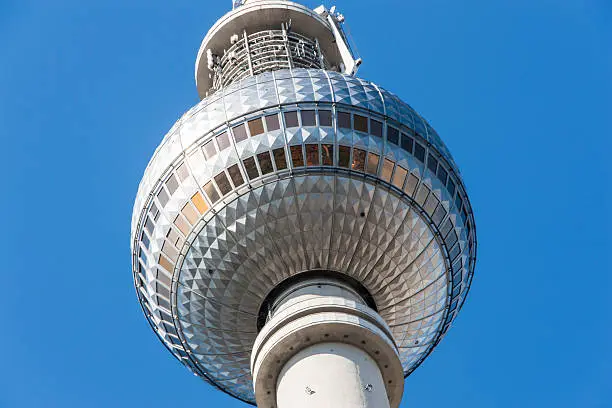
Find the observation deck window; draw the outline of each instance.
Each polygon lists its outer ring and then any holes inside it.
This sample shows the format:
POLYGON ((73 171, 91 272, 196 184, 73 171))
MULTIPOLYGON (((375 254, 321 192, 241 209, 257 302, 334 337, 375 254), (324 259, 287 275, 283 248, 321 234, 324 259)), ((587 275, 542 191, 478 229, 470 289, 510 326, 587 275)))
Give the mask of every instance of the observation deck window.
POLYGON ((328 110, 320 110, 318 111, 319 117, 319 125, 322 126, 329 127, 333 126, 332 119, 332 112, 328 110))
POLYGON ((413 147, 414 143, 413 138, 403 133, 401 135, 401 147, 408 152, 412 154, 413 152, 413 147))
POLYGON ((302 126, 316 126, 316 114, 314 110, 302 110, 301 113, 302 126))
POLYGON ((237 187, 243 184, 244 180, 239 168, 237 164, 234 164, 228 168, 228 172, 233 183, 235 187, 237 187))
POLYGON ((344 112, 338 112, 338 127, 340 128, 347 129, 351 129, 351 118, 350 113, 344 112))
POLYGON ((244 124, 240 124, 240 125, 233 127, 232 130, 235 142, 238 143, 247 139, 247 133, 244 124))
POLYGON ((379 161, 379 155, 372 153, 368 153, 367 170, 368 173, 376 175, 377 173, 379 161))
POLYGON ((363 116, 357 115, 355 113, 354 118, 354 130, 366 133, 368 133, 368 118, 363 116))
POLYGON ((283 149, 282 147, 274 150, 273 153, 274 159, 276 166, 277 171, 283 170, 287 168, 287 164, 284 147, 283 149))
POLYGON ((376 120, 372 119, 370 121, 370 134, 374 136, 381 137, 382 139, 382 123, 376 120))
POLYGON ((288 112, 284 112, 285 123, 287 128, 289 128, 298 127, 299 125, 297 111, 292 111, 288 112))
POLYGON ((226 195, 227 194, 232 190, 232 186, 231 186, 227 177, 224 172, 220 173, 214 177, 214 179, 222 195, 226 195))
POLYGON ((364 171, 365 169, 366 152, 365 151, 361 149, 355 148, 353 152, 353 159, 351 167, 354 170, 360 171, 364 171))
POLYGON ((265 117, 266 126, 268 131, 273 131, 278 130, 280 129, 280 125, 279 121, 278 114, 272 114, 274 115, 269 115, 265 117))
POLYGON ((203 187, 204 191, 209 198, 213 203, 217 202, 220 198, 220 197, 211 180, 210 182, 206 183, 203 187))
POLYGON ((255 163, 254 157, 250 157, 243 160, 243 163, 247 172, 248 177, 251 181, 252 180, 258 177, 259 173, 255 163))
POLYGON ((251 136, 251 137, 264 133, 264 131, 263 122, 261 118, 257 118, 248 122, 249 131, 251 136))
POLYGON ((351 151, 350 147, 341 145, 340 147, 339 145, 339 150, 338 165, 341 167, 348 168, 350 163, 350 155, 351 151))
POLYGON ((216 149, 212 140, 208 141, 203 147, 206 158, 210 159, 211 158, 215 155, 217 154, 216 149))
POLYGON ((217 137, 217 143, 220 151, 224 150, 230 146, 230 143, 229 138, 227 132, 224 132, 218 136, 217 137))
POLYGON ((423 163, 425 162, 425 148, 418 143, 415 142, 414 147, 414 155, 417 159, 423 163))
POLYGON ((318 144, 307 144, 306 147, 306 155, 307 165, 310 166, 319 166, 320 164, 318 148, 318 144))
POLYGON ((392 127, 388 126, 387 129, 387 140, 392 143, 396 145, 400 144, 399 143, 399 131, 396 129, 392 127))
POLYGON ((304 166, 304 162, 302 145, 296 145, 290 147, 292 162, 294 168, 297 167, 302 167, 304 166))
POLYGON ((321 147, 322 160, 322 164, 326 166, 330 166, 333 165, 334 150, 334 146, 331 144, 323 144, 321 147))
POLYGON ((268 174, 269 173, 273 171, 272 161, 271 160, 270 154, 267 150, 266 152, 259 153, 257 156, 259 163, 262 175, 268 174))

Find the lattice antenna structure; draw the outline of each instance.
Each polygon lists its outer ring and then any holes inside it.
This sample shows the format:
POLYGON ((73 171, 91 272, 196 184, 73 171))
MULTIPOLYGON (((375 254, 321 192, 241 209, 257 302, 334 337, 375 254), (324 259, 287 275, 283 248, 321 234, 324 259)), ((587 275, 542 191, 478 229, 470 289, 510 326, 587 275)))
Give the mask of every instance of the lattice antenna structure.
POLYGON ((474 273, 477 241, 473 211, 457 165, 439 135, 414 109, 390 92, 355 75, 362 60, 354 56, 342 28, 344 17, 334 9, 321 6, 313 10, 288 0, 233 1, 233 9, 216 22, 205 37, 196 59, 195 76, 200 102, 183 115, 162 140, 145 170, 134 204, 131 239, 134 283, 146 318, 161 341, 174 356, 198 377, 240 400, 264 408, 297 408, 333 406, 340 408, 397 408, 402 398, 405 380, 441 342, 465 301, 474 273))

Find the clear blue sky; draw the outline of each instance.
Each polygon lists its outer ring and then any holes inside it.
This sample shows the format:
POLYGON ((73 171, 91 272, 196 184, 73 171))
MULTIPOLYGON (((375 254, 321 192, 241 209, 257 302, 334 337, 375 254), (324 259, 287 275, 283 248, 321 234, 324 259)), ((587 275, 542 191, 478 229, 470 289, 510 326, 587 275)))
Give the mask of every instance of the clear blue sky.
MULTIPOLYGON (((612 407, 611 229, 612 45, 612 3, 608 0, 447 0, 375 1, 337 0, 365 62, 359 74, 400 95, 431 122, 449 146, 464 176, 475 212, 479 240, 478 263, 470 297, 450 333, 429 359, 407 380, 403 407, 612 407)), ((196 52, 208 27, 231 6, 229 0, 134 1, 0 0, 0 222, 1 285, 0 308, 0 407, 245 407, 194 377, 161 346, 142 315, 132 286, 129 241, 132 205, 140 178, 155 147, 180 114, 197 102, 192 70, 196 52)))

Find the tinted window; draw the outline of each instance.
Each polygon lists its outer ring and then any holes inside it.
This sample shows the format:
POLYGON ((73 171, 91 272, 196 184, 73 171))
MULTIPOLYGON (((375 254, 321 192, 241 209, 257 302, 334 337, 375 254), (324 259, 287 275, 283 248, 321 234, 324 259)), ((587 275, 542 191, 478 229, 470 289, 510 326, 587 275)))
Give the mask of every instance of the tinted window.
POLYGON ((387 129, 387 140, 392 143, 398 145, 399 143, 399 131, 396 129, 392 127, 388 126, 387 129))
POLYGON ((176 191, 178 187, 178 183, 174 175, 170 175, 170 176, 168 179, 165 184, 169 191, 171 195, 176 191))
POLYGON ((320 165, 318 150, 318 145, 316 144, 307 144, 306 147, 306 157, 307 165, 310 166, 316 166, 320 165))
POLYGON ((428 156, 428 166, 429 170, 436 174, 437 170, 438 161, 430 154, 428 156))
POLYGON ((219 189, 221 191, 222 195, 224 195, 230 192, 232 188, 224 172, 220 173, 214 177, 215 182, 216 182, 219 189))
POLYGON ((290 112, 284 112, 284 116, 286 125, 287 128, 298 127, 299 125, 298 120, 297 111, 292 111, 290 112))
POLYGON ((209 158, 213 157, 216 153, 216 150, 212 140, 208 142, 203 146, 203 147, 206 157, 209 158))
POLYGON ((267 174, 273 171, 273 168, 271 158, 269 152, 262 152, 264 153, 259 153, 257 156, 262 174, 267 174))
POLYGON ((371 174, 377 174, 378 167, 379 161, 379 155, 372 153, 368 153, 368 155, 367 172, 371 174))
POLYGON ((405 150, 411 153, 413 152, 413 139, 409 136, 403 133, 401 135, 401 147, 405 150))
POLYGON ((241 141, 246 140, 247 138, 246 128, 245 128, 244 124, 240 124, 242 125, 235 126, 232 130, 235 142, 237 143, 241 141))
POLYGON ((321 146, 322 160, 323 165, 333 165, 333 159, 334 149, 332 144, 324 144, 321 146))
POLYGON ((255 136, 264 133, 264 131, 263 122, 261 118, 257 118, 248 122, 249 129, 250 133, 251 136, 255 136))
POLYGON ((358 115, 354 115, 354 130, 366 133, 368 133, 368 118, 363 116, 358 115))
POLYGON ((233 183, 235 187, 242 185, 244 182, 244 180, 237 164, 233 165, 228 168, 228 172, 233 183))
POLYGON ((441 164, 438 168, 438 177, 444 185, 446 184, 448 175, 446 170, 444 169, 442 165, 441 164))
POLYGON ((247 172, 247 174, 250 180, 252 180, 258 177, 259 175, 255 162, 254 158, 250 157, 244 160, 243 159, 243 163, 247 172))
POLYGON ((420 161, 424 163, 425 159, 425 148, 418 143, 415 143, 414 146, 414 154, 416 158, 420 161))
POLYGON ((277 170, 282 170, 287 168, 287 164, 286 159, 285 152, 284 148, 278 148, 273 151, 273 154, 277 170))
POLYGON ((319 125, 322 126, 326 126, 331 127, 332 125, 332 115, 331 111, 325 110, 319 110, 319 125))
POLYGON ((209 182, 204 185, 203 189, 206 194, 213 203, 219 200, 220 197, 218 193, 214 187, 213 183, 209 181, 209 182))
POLYGON ((279 115, 275 114, 274 115, 270 115, 265 117, 266 126, 268 131, 272 131, 280 129, 280 125, 278 116, 279 115))
POLYGON ((314 110, 303 110, 301 112, 302 126, 316 126, 316 115, 314 110))
POLYGON ((378 121, 372 119, 370 122, 370 128, 371 126, 370 133, 373 135, 378 137, 382 137, 382 123, 378 121))
POLYGON ((230 142, 227 133, 224 132, 224 133, 218 136, 217 137, 217 141, 219 148, 220 151, 225 149, 230 146, 230 142))
POLYGON ((347 168, 349 167, 350 159, 350 147, 344 146, 339 146, 339 156, 338 165, 341 167, 347 168))
POLYGON ((365 163, 366 153, 365 151, 357 148, 355 148, 353 152, 353 159, 351 167, 353 170, 364 171, 365 167, 365 163))
POLYGON ((291 146, 290 148, 293 167, 300 167, 304 166, 304 161, 303 157, 302 146, 301 145, 297 145, 295 146, 291 146))
POLYGON ((338 127, 341 128, 347 129, 351 129, 351 118, 349 113, 343 112, 338 112, 338 127))

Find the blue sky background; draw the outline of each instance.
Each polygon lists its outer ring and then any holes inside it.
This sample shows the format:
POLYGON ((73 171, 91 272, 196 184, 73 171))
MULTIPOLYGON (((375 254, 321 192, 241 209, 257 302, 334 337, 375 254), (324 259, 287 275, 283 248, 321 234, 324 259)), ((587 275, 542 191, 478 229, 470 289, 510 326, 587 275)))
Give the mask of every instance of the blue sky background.
MULTIPOLYGON (((612 407, 611 231, 612 41, 612 3, 608 0, 452 0, 370 1, 338 0, 364 62, 359 74, 400 95, 431 122, 449 146, 462 171, 475 211, 479 242, 476 275, 470 296, 449 334, 429 359, 407 381, 402 407, 612 407)), ((1 283, 0 308, 0 407, 245 407, 205 384, 176 362, 158 341, 142 315, 132 286, 129 241, 131 211, 139 180, 157 144, 178 117, 198 101, 192 73, 196 52, 208 27, 231 6, 229 0, 130 1, 0 0, 0 225, 1 283)))

